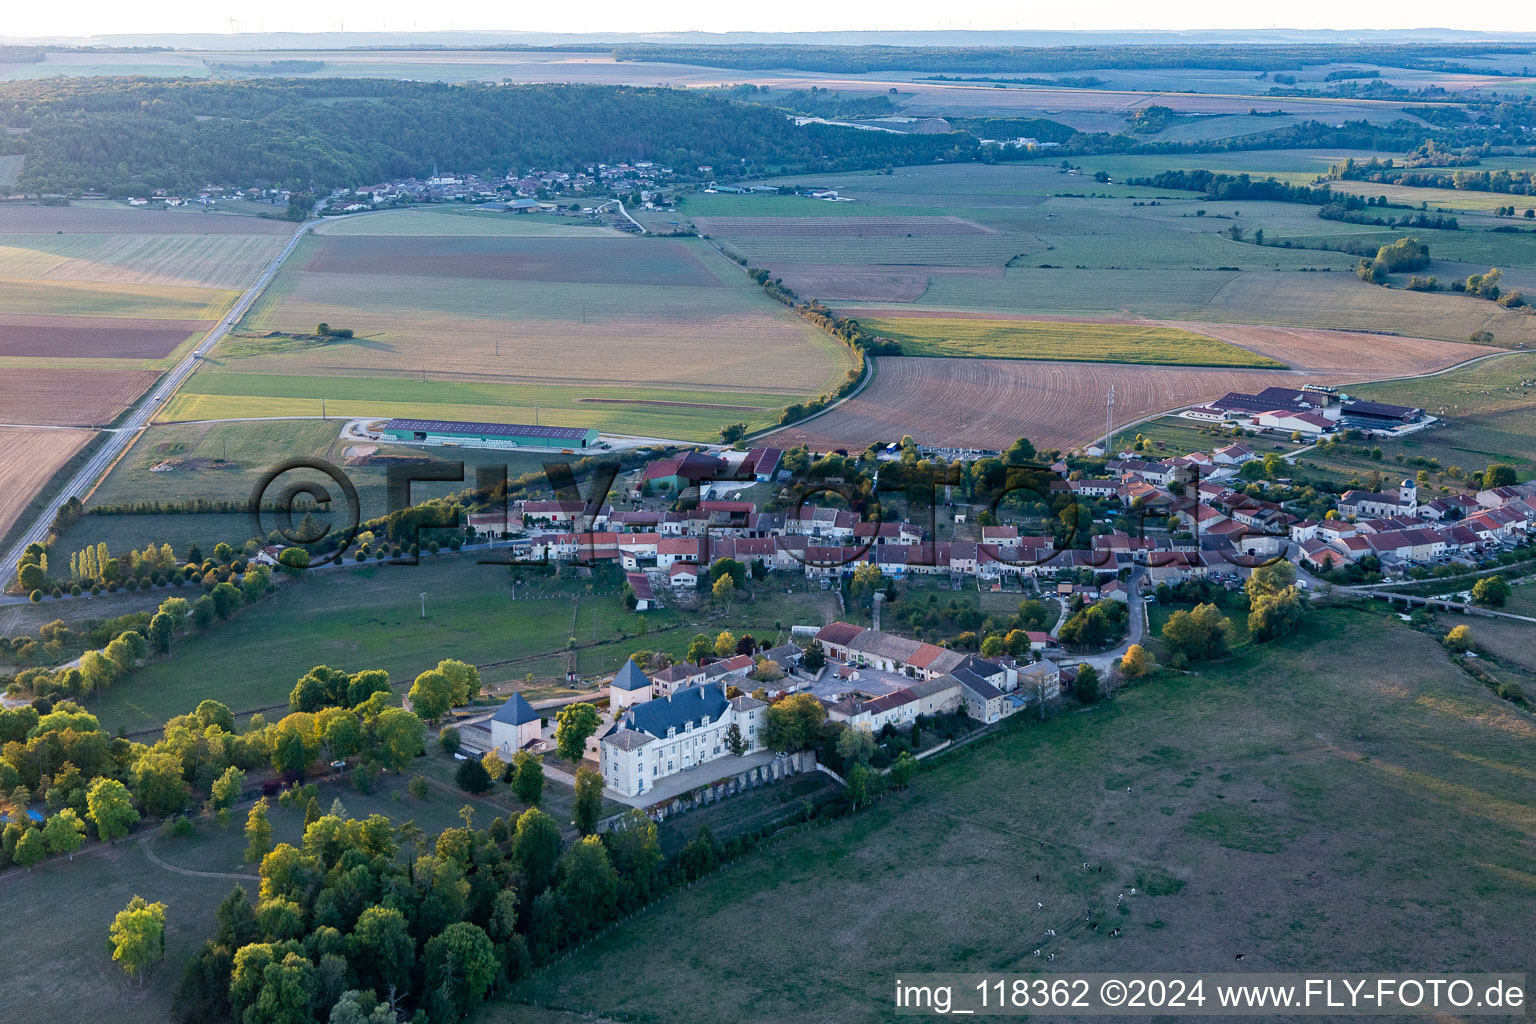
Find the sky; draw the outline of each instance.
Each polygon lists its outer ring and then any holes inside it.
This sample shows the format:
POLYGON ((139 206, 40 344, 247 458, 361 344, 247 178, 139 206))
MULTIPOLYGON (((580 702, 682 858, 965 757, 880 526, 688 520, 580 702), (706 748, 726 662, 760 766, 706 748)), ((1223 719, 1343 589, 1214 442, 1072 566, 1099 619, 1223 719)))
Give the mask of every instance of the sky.
POLYGON ((1360 0, 1346 5, 1333 0, 1294 0, 1283 5, 1234 4, 1228 0, 1186 0, 1176 5, 1150 5, 1141 0, 1099 0, 1089 3, 1042 3, 1037 0, 967 0, 954 6, 904 0, 783 0, 769 4, 734 4, 713 0, 672 0, 645 4, 600 0, 570 5, 421 4, 418 0, 373 0, 363 5, 322 0, 270 0, 259 5, 210 3, 203 0, 157 0, 150 4, 126 4, 118 0, 77 0, 67 5, 17 1, 8 5, 0 29, 5 37, 228 32, 233 18, 243 32, 499 30, 531 32, 792 31, 877 30, 1142 30, 1293 28, 1306 29, 1395 29, 1450 26, 1471 31, 1536 31, 1536 4, 1526 0, 1483 0, 1474 25, 1441 3, 1424 0, 1360 0))

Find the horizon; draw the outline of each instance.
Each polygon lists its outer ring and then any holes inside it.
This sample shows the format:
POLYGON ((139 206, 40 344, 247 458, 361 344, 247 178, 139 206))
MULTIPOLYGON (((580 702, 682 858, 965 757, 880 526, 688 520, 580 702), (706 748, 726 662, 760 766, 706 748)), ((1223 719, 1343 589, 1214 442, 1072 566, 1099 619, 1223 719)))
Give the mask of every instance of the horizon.
POLYGON ((968 5, 966 18, 937 18, 918 9, 895 14, 870 0, 841 5, 833 12, 820 5, 799 2, 770 10, 721 10, 700 0, 683 0, 660 14, 640 13, 605 0, 579 17, 558 10, 498 15, 467 23, 448 14, 426 15, 413 5, 391 0, 370 6, 366 13, 336 5, 283 4, 255 15, 240 9, 218 10, 186 0, 173 0, 160 8, 157 24, 175 24, 176 31, 143 31, 144 19, 135 11, 93 0, 77 9, 34 8, 11 13, 1 38, 7 42, 72 45, 110 39, 178 39, 213 36, 234 40, 256 36, 495 35, 512 38, 561 37, 583 40, 750 36, 811 43, 824 36, 985 35, 1032 37, 1118 35, 1157 37, 1198 36, 1213 43, 1224 36, 1285 35, 1378 38, 1401 33, 1454 39, 1488 39, 1536 33, 1536 7, 1513 0, 1497 0, 1485 14, 1500 30, 1472 30, 1444 25, 1444 9, 1418 0, 1405 4, 1375 0, 1344 12, 1315 0, 1287 8, 1285 24, 1257 12, 1247 18, 1214 0, 1200 0, 1179 10, 1179 24, 1145 20, 1142 10, 1119 0, 1087 10, 1032 12, 1021 18, 1014 6, 994 0, 968 5))

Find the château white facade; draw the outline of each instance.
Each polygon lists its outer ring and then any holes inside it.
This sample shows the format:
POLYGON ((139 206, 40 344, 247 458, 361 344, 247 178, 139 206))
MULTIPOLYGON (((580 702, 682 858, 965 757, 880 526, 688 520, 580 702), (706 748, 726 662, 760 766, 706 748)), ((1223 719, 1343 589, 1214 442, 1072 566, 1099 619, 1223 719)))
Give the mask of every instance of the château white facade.
POLYGON ((630 706, 600 742, 600 760, 605 786, 625 796, 636 796, 652 789, 663 779, 720 758, 734 756, 727 741, 732 726, 737 727, 749 753, 761 750, 767 704, 747 695, 727 699, 722 683, 712 682, 684 688, 664 698, 657 698, 630 706))

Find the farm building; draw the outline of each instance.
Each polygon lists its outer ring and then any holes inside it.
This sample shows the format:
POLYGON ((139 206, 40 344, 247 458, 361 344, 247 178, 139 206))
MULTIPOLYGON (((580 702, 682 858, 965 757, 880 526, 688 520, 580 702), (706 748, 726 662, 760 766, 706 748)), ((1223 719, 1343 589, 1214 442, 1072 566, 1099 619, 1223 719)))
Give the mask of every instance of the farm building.
POLYGON ((1366 427, 1393 428, 1420 421, 1423 416, 1423 410, 1416 408, 1354 399, 1343 406, 1343 415, 1350 424, 1366 427))
POLYGON ((540 739, 542 726, 541 717, 520 694, 513 694, 491 718, 490 725, 494 747, 502 754, 509 755, 540 739))
POLYGON ((506 424, 435 420, 391 419, 380 428, 379 433, 394 440, 431 444, 443 444, 493 448, 520 447, 563 448, 589 448, 596 444, 598 433, 594 428, 576 428, 521 424, 506 424))

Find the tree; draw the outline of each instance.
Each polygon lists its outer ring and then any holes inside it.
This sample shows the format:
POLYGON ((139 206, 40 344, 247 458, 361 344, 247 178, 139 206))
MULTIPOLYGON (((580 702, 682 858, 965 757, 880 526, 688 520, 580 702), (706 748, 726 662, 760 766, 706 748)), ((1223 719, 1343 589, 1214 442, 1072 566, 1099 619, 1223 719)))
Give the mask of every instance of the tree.
POLYGON ((1472 633, 1469 627, 1465 625, 1457 625, 1445 637, 1443 642, 1447 649, 1454 653, 1464 653, 1471 650, 1475 646, 1472 633))
POLYGON ((1120 663, 1121 674, 1128 678, 1140 678, 1146 675, 1151 667, 1151 658, 1140 644, 1132 644, 1127 650, 1120 663))
POLYGON ((420 717, 402 708, 385 708, 374 719, 372 729, 376 755, 384 766, 398 772, 424 750, 425 729, 420 717))
POLYGON ((456 1020, 465 1016, 483 1000, 497 974, 499 966, 491 940, 479 926, 461 921, 450 925, 427 942, 422 953, 425 968, 426 1002, 432 1020, 456 1020))
POLYGON ((433 669, 419 674, 415 679, 408 695, 412 710, 421 718, 428 722, 436 722, 452 705, 453 683, 448 675, 439 670, 433 669))
POLYGON ((179 813, 186 807, 190 794, 184 778, 181 760, 171 753, 151 751, 140 756, 132 768, 133 789, 146 814, 155 817, 165 817, 179 813))
POLYGON ((556 743, 559 756, 566 760, 574 762, 583 759, 587 739, 594 734, 601 723, 601 715, 593 705, 582 701, 564 706, 557 713, 556 743))
POLYGON ((1074 686, 1074 695, 1081 704, 1090 705, 1096 702, 1099 697, 1100 678, 1096 669, 1092 666, 1085 663, 1079 665, 1078 672, 1074 686))
POLYGON ((1026 438, 1019 438, 1005 451, 1003 457, 1006 462, 1012 465, 1019 465, 1027 463, 1036 458, 1037 452, 1035 446, 1026 438))
POLYGON ((84 826, 73 809, 65 808, 50 817, 41 831, 50 853, 66 853, 71 861, 73 853, 84 843, 84 826))
POLYGON ((688 661, 696 664, 701 662, 710 655, 713 649, 713 643, 704 634, 696 634, 688 646, 685 656, 688 661))
POLYGON ((507 773, 507 766, 496 749, 493 748, 485 753, 480 760, 485 771, 492 784, 498 781, 503 781, 507 773))
POLYGON ((544 782, 544 775, 541 762, 527 751, 518 751, 513 758, 512 790, 520 801, 531 806, 536 806, 541 798, 544 782))
POLYGON ((561 857, 557 871, 557 895, 567 917, 567 926, 572 935, 581 935, 610 918, 616 909, 619 886, 619 876, 612 866, 606 848, 596 835, 587 835, 577 842, 561 857))
POLYGON ((484 793, 491 788, 491 779, 482 763, 474 758, 467 758, 459 763, 455 773, 456 784, 465 791, 474 794, 484 793))
POLYGON ((156 902, 151 904, 135 894, 123 911, 117 914, 109 930, 109 940, 113 947, 112 959, 120 964, 125 972, 142 987, 145 974, 152 963, 164 957, 165 904, 156 902))
POLYGON ((227 582, 221 582, 215 586, 210 593, 216 617, 221 620, 226 620, 244 603, 244 599, 239 589, 227 582))
POLYGON ((860 562, 854 569, 849 585, 849 593, 854 602, 863 606, 871 603, 876 592, 884 589, 883 576, 878 566, 871 562, 860 562))
POLYGON ((837 754, 842 758, 845 765, 854 764, 863 764, 867 765, 874 752, 875 746, 874 736, 867 729, 857 728, 846 728, 839 734, 836 745, 837 754))
POLYGON ((630 809, 617 823, 602 834, 602 841, 608 850, 610 861, 622 879, 631 886, 636 902, 642 903, 649 898, 656 870, 662 859, 656 823, 639 809, 630 809))
POLYGON ((821 724, 827 714, 825 706, 810 693, 797 693, 772 704, 766 711, 763 737, 765 746, 772 750, 795 751, 809 748, 817 743, 821 724))
POLYGON ((87 793, 88 818, 96 825, 98 836, 114 844, 116 839, 126 835, 133 824, 139 820, 139 813, 133 806, 129 790, 120 781, 104 777, 97 780, 87 793))
POLYGON ((29 873, 34 865, 42 861, 47 856, 47 844, 42 830, 32 827, 27 827, 13 849, 12 857, 16 863, 26 868, 29 873))
POLYGON ((982 642, 980 648, 980 653, 983 658, 997 658, 1007 653, 1007 645, 1005 637, 995 634, 986 637, 982 642))
POLYGON ((919 766, 919 761, 909 751, 903 750, 892 765, 888 776, 892 785, 898 788, 906 788, 915 776, 919 766))
POLYGON ((416 952, 416 944, 410 933, 405 916, 397 908, 374 906, 362 911, 349 939, 350 953, 349 961, 357 972, 359 981, 367 987, 376 991, 388 991, 392 988, 401 992, 408 990, 416 952))
POLYGON ((825 651, 819 640, 813 639, 809 645, 802 660, 804 667, 812 673, 818 672, 826 665, 826 658, 825 651))
POLYGON ((740 757, 745 755, 749 749, 749 745, 739 729, 739 725, 733 722, 726 732, 725 745, 728 751, 734 756, 740 757))
POLYGON ((1161 634, 1171 653, 1191 662, 1223 657, 1229 650, 1233 635, 1232 623, 1213 604, 1205 603, 1196 606, 1193 611, 1175 611, 1164 625, 1161 634))
POLYGON ((584 765, 577 772, 575 778, 574 823, 578 833, 583 836, 589 836, 595 834, 603 800, 603 782, 601 774, 584 765))
POLYGON ((527 891, 537 893, 548 887, 560 855, 561 845, 559 830, 552 818, 537 808, 530 808, 519 817, 514 831, 511 858, 521 872, 527 891))
POLYGON ((737 640, 734 634, 727 629, 717 634, 712 647, 714 656, 720 659, 727 659, 734 656, 737 640))
POLYGON ((719 432, 723 443, 729 445, 733 444, 741 439, 745 435, 747 428, 747 424, 740 422, 736 422, 722 427, 719 432))
POLYGON ((1296 565, 1284 560, 1279 560, 1255 568, 1246 582, 1244 588, 1251 601, 1263 596, 1275 594, 1295 585, 1297 577, 1296 565))
POLYGON ((451 706, 458 707, 466 704, 480 693, 483 684, 477 668, 465 662, 454 659, 444 659, 437 664, 436 670, 448 678, 450 685, 450 698, 451 706))
POLYGON ((160 612, 152 617, 149 627, 149 642, 152 649, 159 654, 169 654, 174 633, 174 620, 167 614, 160 612))
POLYGON ((1515 485, 1517 481, 1516 471, 1511 465, 1499 463, 1490 463, 1485 470, 1482 478, 1483 488, 1488 489, 1515 485))
POLYGON ((247 843, 244 859, 246 863, 259 864, 272 848, 273 829, 268 818, 268 800, 264 797, 257 800, 250 810, 245 828, 247 843))
POLYGON ((1511 594, 1510 584, 1502 576, 1492 576, 1477 580, 1471 591, 1473 603, 1486 607, 1500 608, 1505 606, 1511 594))
POLYGON ((855 762, 847 771, 845 775, 845 794, 852 808, 856 809, 868 800, 869 792, 869 768, 862 762, 855 762))
POLYGON ((1275 593, 1265 594, 1251 600, 1248 624, 1251 635, 1256 642, 1268 642, 1287 635, 1299 625, 1307 610, 1306 602, 1296 587, 1292 586, 1275 593))
POLYGON ((728 605, 735 593, 735 584, 729 575, 720 575, 714 582, 711 588, 711 597, 717 602, 728 605))

